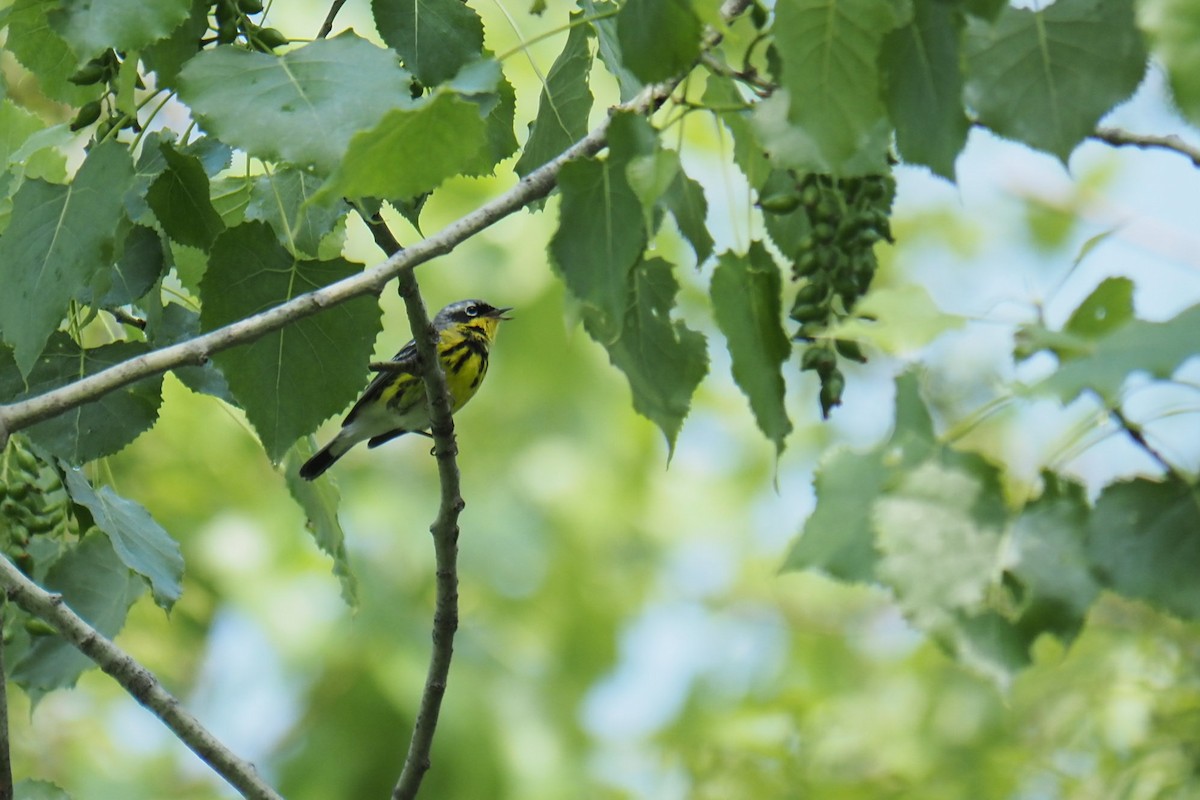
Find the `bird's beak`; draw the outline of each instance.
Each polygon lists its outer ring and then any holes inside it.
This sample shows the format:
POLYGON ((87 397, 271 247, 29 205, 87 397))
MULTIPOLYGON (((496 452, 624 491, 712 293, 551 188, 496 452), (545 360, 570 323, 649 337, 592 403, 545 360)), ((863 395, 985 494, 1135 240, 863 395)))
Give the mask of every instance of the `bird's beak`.
POLYGON ((502 320, 511 320, 513 317, 503 316, 507 312, 513 310, 513 307, 496 308, 492 316, 502 320))

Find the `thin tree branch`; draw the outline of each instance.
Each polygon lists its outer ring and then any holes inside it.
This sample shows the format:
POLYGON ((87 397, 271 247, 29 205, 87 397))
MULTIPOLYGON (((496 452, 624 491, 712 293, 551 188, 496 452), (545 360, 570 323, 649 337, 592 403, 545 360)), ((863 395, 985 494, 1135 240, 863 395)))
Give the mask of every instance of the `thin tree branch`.
POLYGON ((260 777, 252 764, 241 759, 218 740, 165 689, 152 673, 86 622, 67 606, 60 595, 48 593, 28 578, 7 557, 0 557, 0 585, 10 599, 27 612, 51 625, 63 638, 79 650, 119 683, 130 695, 157 717, 186 745, 245 797, 254 800, 282 800, 281 796, 260 777))
POLYGON ((1170 150, 1178 153, 1190 159, 1195 166, 1200 167, 1200 148, 1189 144, 1177 135, 1170 135, 1162 136, 1154 135, 1136 134, 1116 128, 1098 128, 1090 137, 1115 146, 1133 146, 1145 149, 1153 148, 1170 150))
POLYGON ((1119 427, 1127 434, 1134 443, 1140 447, 1154 460, 1162 467, 1167 474, 1180 480, 1186 482, 1182 475, 1178 471, 1155 447, 1150 444, 1140 426, 1130 421, 1124 414, 1119 407, 1110 408, 1110 414, 1119 427))
POLYGON ((331 31, 336 17, 347 0, 333 0, 329 11, 316 37, 318 39, 326 38, 331 31))
POLYGON ((7 605, 2 595, 0 597, 0 800, 13 800, 14 793, 9 736, 9 723, 7 697, 7 685, 3 654, 4 644, 4 635, 9 616, 7 605))

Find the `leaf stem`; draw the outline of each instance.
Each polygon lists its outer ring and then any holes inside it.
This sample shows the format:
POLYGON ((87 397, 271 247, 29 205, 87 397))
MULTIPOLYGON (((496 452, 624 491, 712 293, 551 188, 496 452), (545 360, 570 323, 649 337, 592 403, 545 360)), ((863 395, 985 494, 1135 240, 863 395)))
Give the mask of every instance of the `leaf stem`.
POLYGON ((1147 439, 1141 427, 1129 420, 1118 406, 1114 406, 1109 412, 1112 418, 1120 428, 1124 430, 1131 440, 1142 449, 1163 468, 1166 473, 1182 483, 1186 484, 1187 480, 1147 439))
POLYGON ((168 692, 152 673, 80 617, 64 603, 62 596, 49 593, 30 580, 6 557, 0 557, 0 588, 4 588, 8 599, 30 614, 48 623, 66 640, 113 678, 136 700, 162 721, 178 738, 245 797, 254 800, 282 800, 281 796, 260 777, 252 764, 241 759, 217 739, 168 692))
POLYGON ((316 39, 325 39, 331 31, 335 18, 345 4, 347 0, 333 0, 329 11, 317 34, 316 39))

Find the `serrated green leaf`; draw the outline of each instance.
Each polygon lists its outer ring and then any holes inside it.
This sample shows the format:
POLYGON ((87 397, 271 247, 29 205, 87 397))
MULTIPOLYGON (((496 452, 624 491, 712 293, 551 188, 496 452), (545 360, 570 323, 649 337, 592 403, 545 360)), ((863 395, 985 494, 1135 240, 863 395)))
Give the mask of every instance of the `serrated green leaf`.
POLYGON ((1146 372, 1157 378, 1168 378, 1181 363, 1197 353, 1200 340, 1200 306, 1193 306, 1172 319, 1161 323, 1133 320, 1080 350, 1079 356, 1063 363, 1053 375, 1033 387, 1033 391, 1053 393, 1064 403, 1069 403, 1085 390, 1094 391, 1108 406, 1118 403, 1120 390, 1127 376, 1133 372, 1146 372))
POLYGON ((826 334, 833 338, 870 342, 885 352, 896 354, 909 353, 927 344, 946 331, 955 329, 965 324, 964 318, 942 312, 923 287, 915 284, 902 284, 897 286, 873 289, 855 306, 855 317, 849 317, 829 328, 826 334))
POLYGON ((1200 584, 1195 579, 1195 565, 1200 562, 1200 502, 1196 488, 1170 477, 1165 483, 1141 479, 1109 486, 1098 499, 1087 525, 1087 549, 1096 576, 1108 587, 1126 596, 1144 600, 1171 613, 1193 619, 1200 615, 1200 584))
POLYGON ((621 102, 626 102, 638 94, 645 84, 624 64, 615 15, 619 7, 617 3, 604 0, 581 0, 580 6, 586 13, 597 36, 599 56, 606 69, 617 80, 621 102))
POLYGON ((348 210, 346 203, 339 197, 321 201, 314 199, 321 182, 308 173, 292 168, 286 168, 257 177, 251 186, 249 200, 245 210, 245 219, 263 221, 271 225, 283 245, 293 252, 303 256, 316 257, 322 239, 332 231, 337 222, 348 210))
POLYGON ((64 471, 64 481, 68 492, 74 502, 88 509, 97 528, 108 536, 113 549, 125 566, 142 576, 149 582, 156 604, 169 611, 182 592, 181 582, 184 564, 179 545, 151 516, 147 510, 136 502, 119 496, 109 487, 93 488, 81 471, 67 467, 64 471))
POLYGON ((210 186, 210 197, 214 208, 220 217, 225 228, 233 227, 244 221, 251 198, 254 181, 249 175, 242 175, 221 177, 214 180, 210 186))
POLYGON ((70 46, 51 25, 47 14, 60 8, 60 0, 16 0, 10 8, 8 16, 8 34, 4 45, 25 67, 38 76, 40 87, 49 97, 78 107, 100 95, 102 87, 98 85, 80 87, 66 80, 77 71, 80 63, 70 46))
POLYGON ((755 131, 776 165, 843 176, 884 172, 891 129, 883 103, 877 63, 884 37, 900 22, 892 0, 795 0, 777 5, 774 24, 775 46, 782 60, 781 86, 783 90, 757 105, 754 117, 755 131))
POLYGON ((791 344, 782 327, 780 271, 762 244, 756 240, 745 257, 728 252, 720 255, 712 279, 710 290, 715 318, 728 343, 734 379, 749 401, 759 428, 775 445, 778 454, 783 451, 785 439, 792 429, 784 403, 785 386, 780 366, 791 356, 791 344))
POLYGON ((333 571, 340 581, 343 599, 352 607, 358 607, 358 589, 357 580, 350 567, 345 544, 345 534, 336 515, 341 496, 333 480, 310 481, 301 479, 298 472, 301 465, 317 451, 311 437, 302 437, 288 450, 283 467, 289 492, 306 514, 307 526, 317 545, 333 559, 333 571))
POLYGON ((211 203, 209 179, 201 162, 197 157, 178 152, 170 141, 162 141, 159 146, 165 162, 165 168, 149 186, 146 197, 147 203, 164 230, 170 237, 181 244, 207 251, 217 235, 224 229, 224 224, 211 203))
POLYGON ((635 141, 642 137, 634 129, 645 121, 627 113, 616 116, 610 128, 610 153, 606 159, 580 159, 566 163, 558 175, 562 198, 559 226, 551 240, 549 248, 553 265, 571 293, 590 309, 589 333, 601 343, 611 342, 621 334, 623 317, 629 305, 629 273, 641 254, 646 238, 640 202, 627 181, 625 167, 637 150, 635 141))
POLYGON ((497 101, 485 117, 485 146, 481 151, 481 160, 469 167, 466 175, 481 175, 492 174, 498 164, 516 152, 518 144, 514 129, 516 106, 516 96, 515 87, 502 74, 496 89, 497 101))
POLYGON ((72 800, 67 792, 50 782, 30 779, 24 779, 14 784, 14 800, 72 800))
POLYGON ((656 229, 655 216, 660 200, 681 170, 678 154, 674 151, 658 148, 656 143, 649 153, 636 154, 625 163, 625 175, 630 187, 638 198, 643 210, 644 224, 645 229, 652 234, 656 229))
MULTIPOLYGON (((117 452, 154 424, 161 401, 161 376, 155 376, 106 394, 98 399, 30 427, 27 432, 29 438, 56 456, 72 464, 80 464, 117 452)), ((45 351, 27 377, 23 378, 7 348, 0 349, 0 397, 20 400, 38 395, 147 352, 149 348, 141 342, 120 342, 82 351, 66 334, 56 333, 50 337, 45 351)))
MULTIPOLYGON (((107 537, 96 531, 86 536, 51 567, 45 582, 45 589, 62 595, 66 605, 110 640, 123 627, 129 608, 144 590, 144 583, 121 562, 107 537)), ((59 636, 48 636, 39 638, 12 667, 11 678, 36 700, 54 689, 72 687, 84 671, 96 665, 59 636)))
MULTIPOLYGON (((364 371, 380 326, 380 310, 373 297, 358 298, 296 322, 252 342, 213 356, 273 462, 278 462, 297 439, 313 432, 322 421, 345 407, 363 387, 364 371)), ((260 222, 249 222, 223 232, 215 241, 201 286, 203 305, 200 319, 203 331, 210 331, 360 271, 361 266, 340 259, 329 261, 298 261, 280 245, 270 227, 260 222)))
MULTIPOLYGON (((591 29, 589 25, 577 25, 570 30, 563 50, 556 59, 547 75, 540 97, 537 116, 530 128, 530 132, 521 156, 513 168, 521 178, 551 160, 587 133, 588 116, 591 110, 593 99, 588 82, 592 59, 588 46, 591 29)), ((572 14, 571 21, 576 22, 580 15, 572 14)))
POLYGON ((200 52, 201 46, 200 41, 208 30, 208 13, 213 4, 207 0, 188 0, 189 9, 185 20, 167 36, 144 48, 141 54, 146 67, 156 74, 155 84, 159 87, 175 88, 179 71, 186 62, 200 52))
POLYGON ((483 24, 476 12, 461 0, 372 0, 371 5, 377 30, 384 41, 402 57, 405 66, 425 86, 434 86, 454 76, 464 64, 480 57, 483 46, 483 24))
POLYGON ((622 63, 636 78, 645 83, 655 83, 681 74, 688 69, 699 55, 703 25, 688 0, 626 0, 616 18, 616 29, 622 63))
POLYGON ((164 247, 158 233, 151 228, 133 224, 125 236, 121 250, 121 257, 113 267, 109 283, 110 287, 97 303, 100 307, 111 308, 132 303, 146 294, 163 273, 165 264, 164 247))
POLYGON ((1148 33, 1154 45, 1155 58, 1164 65, 1173 97, 1180 110, 1195 124, 1200 123, 1200 50, 1194 45, 1200 38, 1200 7, 1191 0, 1138 0, 1137 9, 1139 26, 1148 33))
POLYGON ((49 13, 50 22, 81 60, 91 58, 110 48, 119 52, 137 51, 166 37, 182 24, 190 12, 191 0, 156 0, 152 3, 146 3, 141 0, 66 0, 59 9, 49 13))
POLYGON ((0 316, 5 341, 13 345, 16 361, 23 374, 29 374, 47 339, 63 319, 70 300, 79 296, 97 272, 107 266, 113 252, 115 231, 124 214, 123 197, 133 178, 133 167, 127 148, 112 140, 92 148, 71 185, 57 185, 28 179, 15 194, 12 219, 0 242, 0 316))
POLYGON ((634 409, 655 423, 663 432, 672 453, 678 432, 688 412, 692 395, 707 371, 708 363, 705 338, 679 321, 672 321, 670 317, 678 287, 668 262, 656 258, 639 262, 629 277, 628 305, 619 334, 615 341, 607 342, 609 319, 585 308, 584 324, 590 335, 606 347, 611 362, 625 373, 632 391, 634 409))
POLYGON ((353 134, 373 128, 392 109, 412 106, 409 91, 411 75, 397 65, 393 54, 349 33, 330 39, 318 40, 278 56, 225 46, 205 51, 185 63, 178 81, 179 95, 208 132, 258 158, 289 163, 324 174, 331 173, 344 156, 353 134))
POLYGON ((441 91, 414 108, 396 108, 387 113, 374 128, 354 135, 344 157, 328 181, 318 193, 317 198, 367 196, 407 198, 431 191, 439 186, 445 179, 464 171, 485 145, 485 125, 476 106, 453 92, 441 91), (438 148, 430 148, 429 142, 439 142, 438 148))
POLYGON ((1065 162, 1076 145, 1092 132, 1100 118, 1118 103, 1129 97, 1139 85, 1146 66, 1146 51, 1134 22, 1133 0, 1060 0, 1039 11, 1006 7, 991 24, 977 18, 969 18, 964 48, 968 71, 965 98, 981 122, 999 134, 1053 154, 1065 162))
POLYGON ((707 220, 708 205, 701 184, 690 177, 681 168, 675 175, 662 198, 665 205, 674 218, 681 233, 691 246, 695 254, 697 266, 701 265, 712 255, 714 243, 708 229, 707 220))
POLYGON ((884 468, 882 452, 878 449, 862 454, 846 450, 837 451, 821 465, 814 478, 817 506, 806 521, 799 537, 791 547, 782 569, 786 571, 816 569, 842 581, 855 582, 873 582, 876 578, 875 573, 877 557, 870 515, 873 504, 882 490, 888 471, 884 468))
POLYGON ((915 17, 910 23, 888 35, 883 44, 881 63, 884 79, 886 104, 896 129, 897 149, 906 162, 928 166, 935 173, 951 181, 955 180, 955 160, 966 144, 969 123, 962 105, 963 82, 960 64, 961 12, 951 4, 935 0, 915 0, 915 17))

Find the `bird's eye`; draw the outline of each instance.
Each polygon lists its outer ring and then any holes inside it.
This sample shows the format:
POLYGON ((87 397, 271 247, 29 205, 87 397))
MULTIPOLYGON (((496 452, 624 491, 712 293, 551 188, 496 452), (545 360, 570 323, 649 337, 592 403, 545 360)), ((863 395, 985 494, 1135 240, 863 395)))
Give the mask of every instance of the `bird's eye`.
POLYGON ((465 312, 468 317, 475 317, 479 313, 479 309, 477 305, 471 304, 466 307, 465 312))

